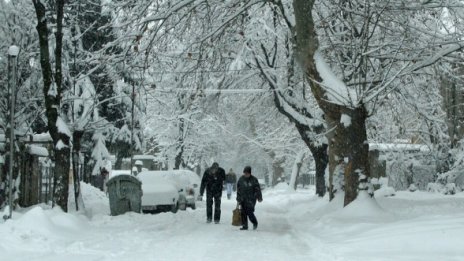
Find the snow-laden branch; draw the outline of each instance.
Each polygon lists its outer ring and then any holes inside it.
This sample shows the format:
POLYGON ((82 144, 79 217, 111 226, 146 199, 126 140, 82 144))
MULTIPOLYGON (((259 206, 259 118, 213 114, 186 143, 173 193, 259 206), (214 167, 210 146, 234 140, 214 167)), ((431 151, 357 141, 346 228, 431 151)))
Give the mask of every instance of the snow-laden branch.
POLYGON ((324 90, 326 95, 327 100, 332 103, 349 107, 356 107, 359 105, 360 99, 355 89, 349 87, 341 80, 334 74, 330 67, 325 61, 322 55, 319 51, 316 51, 314 57, 316 67, 320 77, 322 78, 322 82, 318 83, 324 90))
MULTIPOLYGON (((157 21, 164 20, 168 18, 177 12, 190 5, 197 1, 195 0, 184 0, 175 4, 175 5, 165 12, 161 14, 155 13, 157 14, 151 15, 149 16, 143 19, 142 19, 140 23, 143 24, 157 21)), ((199 1, 194 5, 196 6, 200 5, 204 1, 199 1)))
POLYGON ((417 63, 405 73, 411 73, 416 71, 434 64, 440 60, 442 58, 452 53, 462 49, 464 46, 464 42, 458 42, 440 50, 436 53, 426 59, 421 61, 417 63))
POLYGON ((228 25, 240 15, 245 12, 251 7, 257 4, 262 2, 262 0, 250 0, 246 5, 239 9, 238 10, 227 17, 224 18, 222 23, 216 26, 216 29, 213 30, 205 36, 204 35, 200 41, 201 42, 206 41, 206 40, 211 38, 212 37, 218 32, 223 29, 228 25))

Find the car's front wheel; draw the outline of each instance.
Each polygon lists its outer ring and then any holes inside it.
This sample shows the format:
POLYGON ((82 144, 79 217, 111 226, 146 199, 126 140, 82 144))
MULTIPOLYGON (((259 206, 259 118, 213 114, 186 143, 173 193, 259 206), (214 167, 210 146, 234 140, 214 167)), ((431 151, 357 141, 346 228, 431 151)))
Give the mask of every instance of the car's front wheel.
POLYGON ((196 205, 194 202, 191 206, 192 210, 195 210, 196 209, 196 205))
POLYGON ((187 205, 186 203, 185 203, 180 203, 179 205, 179 209, 184 211, 185 209, 186 211, 187 205))
POLYGON ((188 203, 187 205, 187 200, 185 196, 183 195, 179 195, 179 198, 178 203, 179 209, 183 211, 186 210, 188 203))
POLYGON ((177 212, 179 208, 179 206, 177 202, 175 205, 174 203, 171 207, 171 212, 173 213, 177 213, 177 212))

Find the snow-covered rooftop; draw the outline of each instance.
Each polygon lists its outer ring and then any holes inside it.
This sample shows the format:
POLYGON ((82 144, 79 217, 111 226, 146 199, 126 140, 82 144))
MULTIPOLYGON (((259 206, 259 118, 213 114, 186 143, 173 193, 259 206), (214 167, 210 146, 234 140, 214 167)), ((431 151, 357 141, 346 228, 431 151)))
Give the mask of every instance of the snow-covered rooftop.
POLYGON ((388 143, 369 143, 369 150, 390 151, 406 151, 429 152, 430 148, 426 145, 422 144, 418 144, 388 143))
POLYGON ((151 160, 155 160, 155 156, 151 155, 134 155, 133 158, 135 160, 145 160, 149 159, 151 160))
POLYGON ((45 148, 40 146, 34 145, 27 145, 27 150, 30 154, 35 155, 42 157, 48 157, 49 155, 48 150, 45 148))

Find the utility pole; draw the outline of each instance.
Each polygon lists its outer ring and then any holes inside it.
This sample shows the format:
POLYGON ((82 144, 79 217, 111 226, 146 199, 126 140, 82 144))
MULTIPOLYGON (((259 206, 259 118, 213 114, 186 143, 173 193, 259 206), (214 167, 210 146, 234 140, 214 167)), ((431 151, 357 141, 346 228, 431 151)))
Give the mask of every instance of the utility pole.
POLYGON ((12 215, 13 203, 13 186, 12 182, 13 178, 14 150, 14 137, 15 139, 14 130, 15 106, 15 96, 16 90, 15 92, 16 82, 16 67, 17 57, 19 53, 19 47, 13 45, 9 47, 8 54, 8 67, 9 71, 8 74, 9 78, 8 81, 10 93, 10 99, 11 103, 10 112, 10 147, 9 166, 9 170, 8 181, 9 187, 8 198, 9 214, 8 218, 11 219, 12 215))

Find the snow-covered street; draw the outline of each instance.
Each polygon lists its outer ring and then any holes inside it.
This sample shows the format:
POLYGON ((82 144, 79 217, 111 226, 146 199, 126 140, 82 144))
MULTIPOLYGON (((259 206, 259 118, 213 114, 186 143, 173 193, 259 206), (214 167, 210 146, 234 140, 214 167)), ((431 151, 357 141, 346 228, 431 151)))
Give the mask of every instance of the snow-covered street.
POLYGON ((14 212, 13 220, 0 224, 0 260, 197 260, 464 260, 464 249, 461 245, 464 240, 464 194, 449 196, 419 192, 400 192, 394 197, 376 199, 378 203, 362 197, 346 208, 342 209, 340 199, 328 204, 327 199, 318 199, 311 188, 289 193, 284 187, 264 190, 264 201, 257 205, 256 215, 259 221, 258 230, 241 231, 236 227, 231 226, 231 215, 236 202, 223 196, 221 224, 209 224, 205 223, 205 201, 199 202, 196 210, 179 211, 178 213, 144 214, 129 213, 121 216, 109 216, 108 200, 104 194, 92 187, 83 184, 83 193, 88 213, 67 213, 41 206, 14 212))
POLYGON ((464 0, 407 1, 271 0, 94 0, 90 1, 42 0, 0 0, 0 261, 376 261, 464 261, 464 0), (250 221, 249 228, 231 225, 237 200, 250 221), (212 197, 217 207, 222 193, 222 218, 211 210, 212 197))

